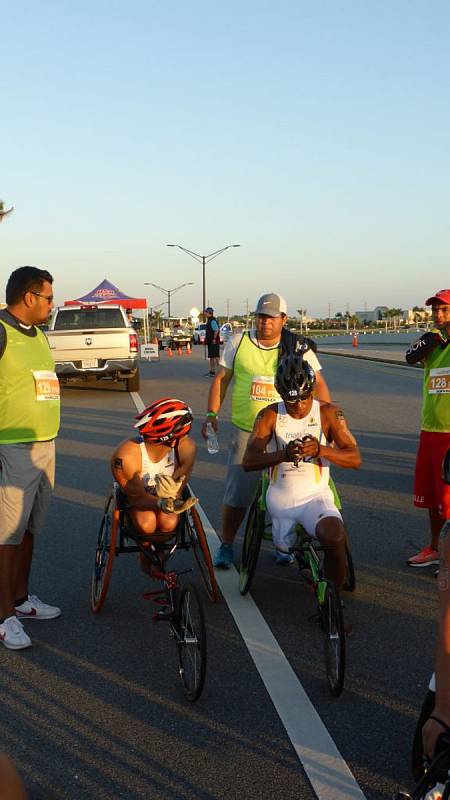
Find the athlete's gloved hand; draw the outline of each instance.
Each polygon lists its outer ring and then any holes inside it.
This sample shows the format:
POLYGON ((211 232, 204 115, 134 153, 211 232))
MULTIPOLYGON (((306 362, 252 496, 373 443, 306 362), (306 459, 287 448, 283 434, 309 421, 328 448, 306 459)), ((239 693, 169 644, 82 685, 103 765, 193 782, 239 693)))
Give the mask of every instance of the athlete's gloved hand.
POLYGON ((157 474, 155 480, 156 495, 160 498, 176 498, 184 479, 182 475, 178 480, 174 480, 171 476, 161 474, 157 474))
POLYGON ((198 502, 198 498, 192 497, 192 496, 185 500, 181 498, 174 499, 172 498, 163 498, 158 501, 158 505, 161 510, 166 513, 171 513, 180 514, 189 509, 198 502))
POLYGON ((314 437, 310 435, 305 435, 301 441, 301 454, 304 459, 317 458, 320 452, 320 444, 318 440, 314 437))
POLYGON ((301 461, 302 457, 302 444, 301 440, 297 439, 296 440, 290 441, 285 448, 285 461, 297 464, 301 461))

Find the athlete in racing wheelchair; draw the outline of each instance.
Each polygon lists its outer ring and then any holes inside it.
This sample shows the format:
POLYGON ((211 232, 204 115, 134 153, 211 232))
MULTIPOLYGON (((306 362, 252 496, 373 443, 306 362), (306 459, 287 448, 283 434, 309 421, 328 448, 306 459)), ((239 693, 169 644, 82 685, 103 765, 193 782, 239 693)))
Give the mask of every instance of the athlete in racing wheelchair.
POLYGON ((333 403, 321 403, 312 396, 316 374, 300 354, 294 353, 283 358, 279 363, 275 378, 275 387, 282 400, 263 409, 257 417, 244 455, 243 466, 245 470, 260 470, 270 466, 270 483, 267 495, 267 507, 272 520, 272 534, 275 546, 280 551, 289 553, 297 538, 296 525, 300 524, 310 536, 318 538, 325 551, 324 569, 326 577, 333 579, 339 589, 344 584, 347 566, 345 530, 341 515, 336 506, 334 496, 329 486, 329 464, 333 463, 341 467, 358 468, 361 462, 358 446, 347 426, 342 410, 333 403))
MULTIPOLYGON (((153 403, 137 416, 136 427, 141 436, 123 441, 115 450, 111 459, 112 473, 124 496, 124 502, 129 520, 137 533, 146 536, 155 535, 154 540, 161 541, 174 533, 179 521, 179 515, 197 502, 197 498, 192 497, 182 498, 183 491, 191 474, 195 459, 196 445, 189 435, 193 419, 191 409, 183 402, 173 398, 163 398, 153 403)), ((141 565, 144 571, 151 572, 151 564, 141 553, 141 565)))

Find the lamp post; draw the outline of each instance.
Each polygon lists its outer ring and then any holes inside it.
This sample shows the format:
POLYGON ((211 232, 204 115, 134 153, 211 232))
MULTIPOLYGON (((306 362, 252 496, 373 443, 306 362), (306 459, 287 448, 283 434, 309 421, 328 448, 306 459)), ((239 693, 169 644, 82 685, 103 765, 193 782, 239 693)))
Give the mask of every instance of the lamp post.
POLYGON ((218 250, 208 254, 202 255, 190 250, 185 247, 178 244, 167 244, 168 247, 176 247, 183 251, 201 263, 202 263, 202 285, 203 289, 202 308, 203 314, 206 306, 206 272, 205 267, 207 263, 222 253, 231 248, 240 247, 240 244, 234 244, 228 245, 218 250))
POLYGON ((180 289, 186 286, 193 285, 193 282, 184 283, 178 286, 173 289, 166 289, 155 284, 151 282, 145 282, 144 285, 150 285, 158 289, 167 295, 168 313, 169 321, 171 314, 171 304, 170 306, 171 299, 171 295, 180 289))

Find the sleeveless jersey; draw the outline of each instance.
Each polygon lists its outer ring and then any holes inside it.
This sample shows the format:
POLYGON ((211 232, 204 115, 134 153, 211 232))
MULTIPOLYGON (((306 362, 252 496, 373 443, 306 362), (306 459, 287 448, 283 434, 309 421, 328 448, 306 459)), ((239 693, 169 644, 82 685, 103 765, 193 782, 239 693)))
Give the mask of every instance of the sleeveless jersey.
MULTIPOLYGON (((325 459, 317 458, 299 462, 298 466, 290 462, 285 462, 270 468, 270 484, 269 491, 286 490, 294 494, 297 502, 311 498, 319 491, 328 488, 329 480, 329 462, 325 459)), ((282 448, 295 439, 300 439, 309 434, 314 437, 322 444, 326 445, 326 438, 322 430, 320 408, 320 402, 313 399, 312 406, 308 414, 303 419, 295 419, 288 414, 284 402, 278 403, 276 424, 274 434, 267 448, 268 452, 273 452, 282 448)))
POLYGON ((40 329, 36 329, 37 336, 33 338, 25 336, 4 320, 0 320, 6 332, 6 346, 0 361, 0 444, 14 444, 55 439, 59 429, 60 417, 60 396, 58 379, 56 375, 54 361, 46 337, 40 329))
POLYGON ((422 431, 450 433, 450 343, 444 348, 436 347, 424 361, 423 401, 422 410, 422 431))
POLYGON ((140 476, 142 479, 146 488, 151 488, 155 487, 155 483, 156 475, 163 473, 170 476, 172 475, 175 469, 175 448, 171 448, 169 452, 158 462, 152 462, 148 455, 144 440, 139 442, 141 453, 141 467, 140 476))

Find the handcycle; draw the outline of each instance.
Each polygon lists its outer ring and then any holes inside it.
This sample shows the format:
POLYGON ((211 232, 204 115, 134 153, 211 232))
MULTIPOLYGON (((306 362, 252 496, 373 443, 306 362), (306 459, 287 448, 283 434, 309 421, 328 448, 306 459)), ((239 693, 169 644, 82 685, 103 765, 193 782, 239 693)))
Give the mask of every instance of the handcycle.
MULTIPOLYGON (((141 553, 149 563, 151 577, 163 584, 158 590, 146 592, 143 598, 150 600, 160 608, 152 616, 153 622, 168 621, 170 634, 176 645, 180 675, 187 698, 191 701, 197 700, 203 688, 206 668, 206 635, 203 606, 199 593, 191 582, 180 584, 179 577, 192 569, 166 571, 167 564, 174 553, 181 550, 192 550, 197 563, 202 581, 211 601, 218 602, 218 590, 206 537, 198 511, 194 506, 180 514, 179 524, 172 534, 163 534, 142 535, 136 531, 127 512, 124 494, 115 481, 106 499, 98 533, 91 587, 91 608, 94 613, 99 613, 103 607, 109 587, 115 557, 125 553, 141 553)), ((184 487, 183 500, 190 496, 189 487, 184 487)))
MULTIPOLYGON (((344 685, 346 657, 345 634, 342 605, 338 588, 332 580, 326 578, 324 574, 322 554, 326 548, 320 545, 318 540, 308 535, 301 525, 296 526, 297 542, 289 551, 296 559, 300 575, 308 581, 313 589, 317 605, 317 617, 325 637, 325 660, 327 680, 330 691, 336 697, 340 695, 344 685)), ((247 594, 251 587, 263 538, 271 539, 270 524, 266 504, 266 496, 268 485, 268 475, 264 470, 252 504, 249 510, 241 553, 240 574, 240 591, 242 595, 247 594)), ((346 591, 354 592, 356 584, 354 566, 347 539, 346 546, 347 569, 344 587, 346 591)))

